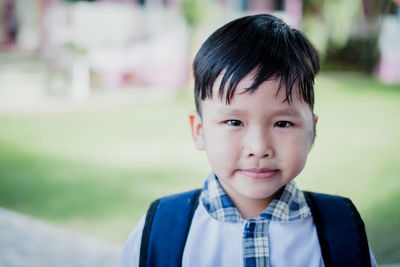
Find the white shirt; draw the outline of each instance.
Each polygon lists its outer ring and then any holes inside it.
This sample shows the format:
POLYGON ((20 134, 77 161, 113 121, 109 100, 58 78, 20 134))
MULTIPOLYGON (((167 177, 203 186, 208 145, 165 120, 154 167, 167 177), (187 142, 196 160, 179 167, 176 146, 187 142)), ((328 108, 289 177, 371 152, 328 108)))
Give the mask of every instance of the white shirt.
MULTIPOLYGON (((182 266, 199 267, 213 266, 224 267, 228 267, 243 266, 243 233, 246 220, 235 222, 228 222, 215 219, 209 214, 201 202, 195 211, 190 230, 183 253, 182 266)), ((311 214, 303 218, 290 221, 280 221, 272 220, 268 222, 267 233, 268 237, 269 257, 270 266, 289 267, 297 266, 312 267, 324 266, 323 260, 316 230, 311 214)), ((135 228, 129 236, 116 267, 135 267, 139 266, 140 246, 145 219, 144 215, 135 228)), ((372 267, 377 266, 376 262, 371 251, 370 251, 372 267)))
MULTIPOLYGON (((199 205, 195 212, 185 248, 183 253, 182 266, 199 267, 212 266, 225 267, 243 266, 242 237, 244 222, 240 223, 230 223, 218 221, 214 219, 208 214, 203 205, 199 205)), ((324 266, 317 234, 315 226, 313 222, 312 216, 300 220, 289 222, 279 222, 271 221, 269 226, 270 260, 271 266, 290 267, 297 266, 314 267, 324 266)), ((143 217, 129 236, 116 267, 137 267, 139 263, 140 244, 145 218, 143 217)))

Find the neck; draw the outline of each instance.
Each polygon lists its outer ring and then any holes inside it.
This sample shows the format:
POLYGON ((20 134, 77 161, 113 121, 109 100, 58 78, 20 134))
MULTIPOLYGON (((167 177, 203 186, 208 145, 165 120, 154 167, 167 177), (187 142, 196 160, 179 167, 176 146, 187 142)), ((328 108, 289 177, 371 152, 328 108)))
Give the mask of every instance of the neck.
POLYGON ((220 181, 222 187, 233 203, 236 208, 244 219, 249 219, 258 217, 267 207, 275 197, 276 193, 266 198, 257 199, 251 198, 246 197, 240 194, 227 185, 220 181))
POLYGON ((268 201, 264 199, 249 199, 246 201, 242 200, 236 201, 232 199, 233 202, 235 206, 244 219, 249 219, 258 217, 265 209, 269 204, 272 201, 268 201))

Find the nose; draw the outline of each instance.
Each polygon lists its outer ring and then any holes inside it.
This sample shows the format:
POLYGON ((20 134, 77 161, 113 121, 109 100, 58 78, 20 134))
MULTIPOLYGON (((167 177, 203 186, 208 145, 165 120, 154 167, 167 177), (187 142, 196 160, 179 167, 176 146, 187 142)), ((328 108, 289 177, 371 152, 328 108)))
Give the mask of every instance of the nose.
POLYGON ((258 128, 248 129, 245 140, 245 153, 246 157, 251 158, 255 158, 259 159, 264 158, 272 158, 274 155, 274 151, 273 146, 272 137, 268 130, 256 127, 258 128))

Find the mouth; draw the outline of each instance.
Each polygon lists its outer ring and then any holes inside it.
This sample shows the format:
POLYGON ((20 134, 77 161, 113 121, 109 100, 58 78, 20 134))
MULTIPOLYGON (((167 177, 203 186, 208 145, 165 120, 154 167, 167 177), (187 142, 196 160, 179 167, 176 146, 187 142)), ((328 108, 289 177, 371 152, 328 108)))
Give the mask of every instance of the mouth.
POLYGON ((242 169, 241 168, 240 173, 250 178, 257 179, 268 179, 273 177, 278 171, 279 170, 268 169, 262 168, 264 169, 257 169, 254 168, 250 169, 242 169))

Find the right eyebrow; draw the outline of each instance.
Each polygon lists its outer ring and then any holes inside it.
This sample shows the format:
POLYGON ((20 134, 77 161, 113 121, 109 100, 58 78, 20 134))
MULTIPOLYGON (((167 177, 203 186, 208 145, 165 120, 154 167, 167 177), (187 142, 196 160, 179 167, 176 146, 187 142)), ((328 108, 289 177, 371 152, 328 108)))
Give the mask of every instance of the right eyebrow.
POLYGON ((236 109, 228 108, 222 108, 217 111, 221 114, 235 116, 240 115, 244 115, 242 114, 247 113, 247 111, 245 110, 236 109))

